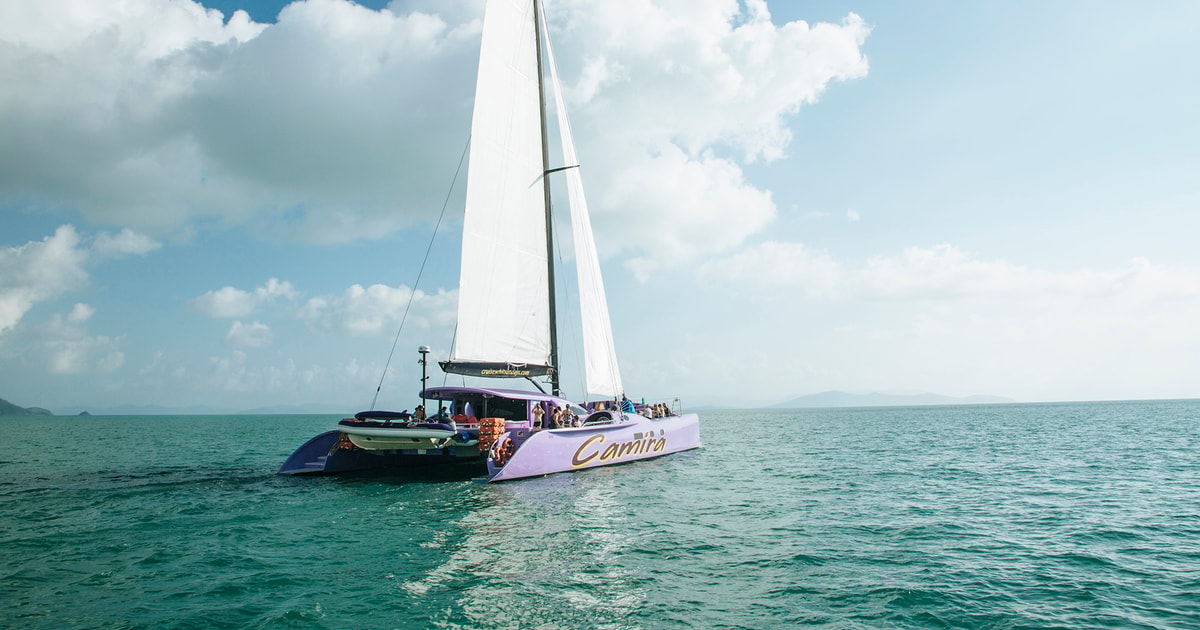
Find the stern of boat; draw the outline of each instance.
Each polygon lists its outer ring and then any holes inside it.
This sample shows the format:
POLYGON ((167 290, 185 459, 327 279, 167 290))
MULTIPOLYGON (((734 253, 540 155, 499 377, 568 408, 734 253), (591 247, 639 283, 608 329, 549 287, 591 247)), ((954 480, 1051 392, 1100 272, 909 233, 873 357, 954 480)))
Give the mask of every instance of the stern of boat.
POLYGON ((293 475, 316 475, 375 469, 385 465, 383 459, 360 449, 352 448, 338 429, 322 433, 310 439, 292 453, 278 470, 278 474, 293 475))

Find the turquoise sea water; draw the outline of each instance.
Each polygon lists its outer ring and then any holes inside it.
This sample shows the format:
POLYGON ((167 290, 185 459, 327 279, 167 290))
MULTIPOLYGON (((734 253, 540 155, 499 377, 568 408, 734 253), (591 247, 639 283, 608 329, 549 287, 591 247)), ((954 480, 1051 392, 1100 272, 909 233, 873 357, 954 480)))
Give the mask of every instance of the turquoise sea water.
POLYGON ((0 626, 19 628, 774 628, 810 625, 840 628, 1000 628, 1200 628, 1200 401, 769 411, 714 411, 701 414, 704 449, 644 462, 504 484, 392 477, 298 478, 276 476, 275 470, 296 445, 335 422, 332 416, 97 417, 0 418, 0 626))

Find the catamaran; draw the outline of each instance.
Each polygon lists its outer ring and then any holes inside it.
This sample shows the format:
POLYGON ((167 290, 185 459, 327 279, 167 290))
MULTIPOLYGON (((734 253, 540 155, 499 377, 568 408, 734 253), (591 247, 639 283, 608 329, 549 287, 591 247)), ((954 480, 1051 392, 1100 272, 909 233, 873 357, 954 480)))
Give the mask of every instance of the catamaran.
POLYGON ((464 219, 456 339, 448 360, 439 363, 445 373, 473 377, 527 379, 538 391, 465 386, 422 387, 420 412, 364 411, 304 443, 280 468, 282 474, 317 474, 383 468, 461 463, 478 467, 484 481, 496 482, 648 459, 700 447, 699 417, 662 405, 648 407, 626 400, 618 367, 608 309, 580 173, 540 0, 489 0, 485 10, 473 116, 464 219), (585 386, 592 403, 578 405, 561 396, 550 178, 558 173, 564 178, 569 203, 582 327, 585 386), (546 90, 543 68, 548 67, 565 167, 549 167, 546 90), (439 411, 426 414, 423 403, 436 400, 439 411))

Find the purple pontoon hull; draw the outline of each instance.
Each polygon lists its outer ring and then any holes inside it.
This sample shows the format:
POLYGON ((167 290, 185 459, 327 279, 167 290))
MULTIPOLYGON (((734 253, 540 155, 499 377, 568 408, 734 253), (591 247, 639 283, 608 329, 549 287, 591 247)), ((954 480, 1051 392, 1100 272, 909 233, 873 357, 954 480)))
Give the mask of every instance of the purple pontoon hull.
POLYGON ((611 424, 536 431, 532 433, 526 430, 510 430, 505 437, 514 441, 514 451, 501 467, 494 457, 489 456, 487 482, 494 482, 524 478, 642 460, 700 447, 699 420, 696 413, 652 419, 632 414, 615 414, 618 420, 611 424))
POLYGON ((462 465, 476 467, 472 474, 482 474, 485 470, 484 457, 475 446, 451 447, 435 451, 399 450, 384 452, 339 448, 340 431, 331 429, 310 439, 285 460, 278 473, 289 475, 323 475, 362 471, 406 470, 411 471, 449 465, 462 465))

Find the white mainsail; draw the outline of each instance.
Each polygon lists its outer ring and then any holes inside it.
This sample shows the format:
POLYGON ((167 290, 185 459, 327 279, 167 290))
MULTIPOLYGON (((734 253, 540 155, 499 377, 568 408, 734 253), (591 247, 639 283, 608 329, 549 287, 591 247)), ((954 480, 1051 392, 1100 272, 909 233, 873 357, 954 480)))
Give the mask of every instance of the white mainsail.
MULTIPOLYGON (((457 337, 449 364, 468 363, 549 366, 552 357, 550 305, 542 133, 536 15, 538 3, 533 0, 489 0, 485 14, 473 118, 460 277, 457 337)), ((579 290, 587 394, 615 397, 623 393, 596 249, 560 85, 547 32, 545 53, 550 67, 569 196, 579 290)), ((515 371, 491 368, 481 375, 513 376, 515 371)))
POLYGON ((490 0, 485 11, 473 117, 461 262, 457 336, 451 362, 504 362, 517 364, 548 365, 550 355, 546 237, 540 104, 534 11, 532 0, 490 0))
MULTIPOLYGON (((585 364, 585 378, 587 393, 615 398, 624 393, 620 376, 604 287, 579 167, 565 170, 569 200, 582 324, 585 364)), ((552 48, 547 32, 546 49, 548 64, 550 68, 564 163, 570 167, 578 164, 552 48)))

